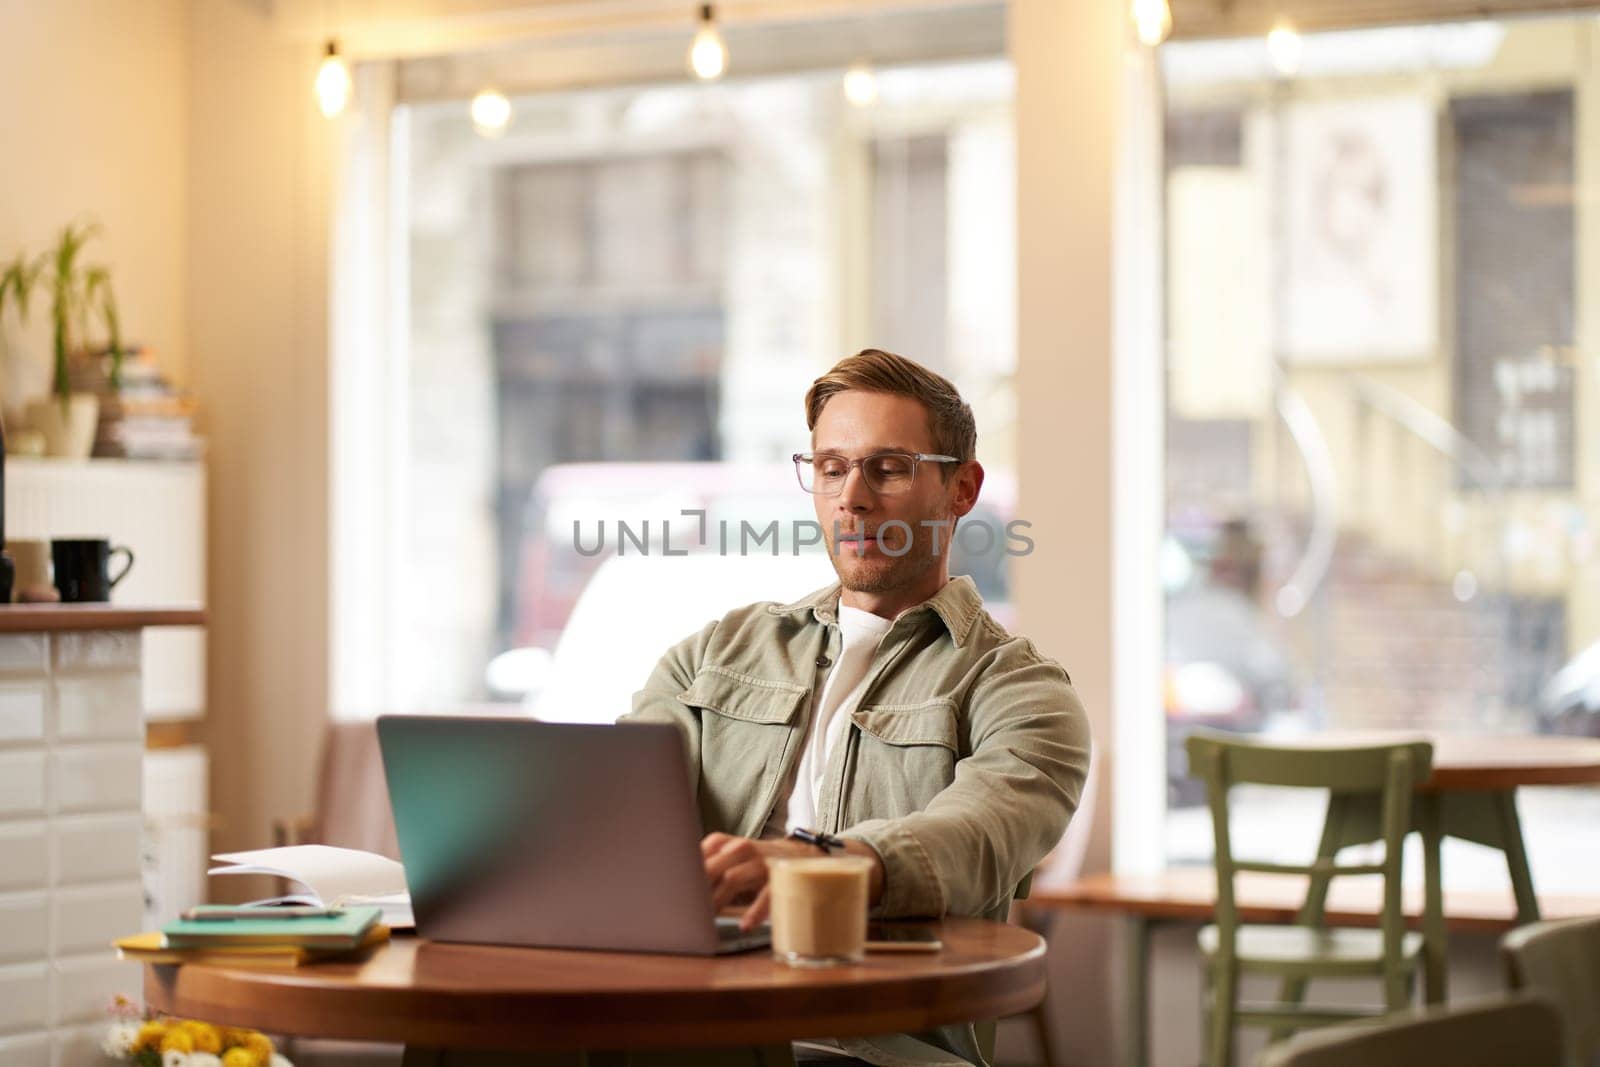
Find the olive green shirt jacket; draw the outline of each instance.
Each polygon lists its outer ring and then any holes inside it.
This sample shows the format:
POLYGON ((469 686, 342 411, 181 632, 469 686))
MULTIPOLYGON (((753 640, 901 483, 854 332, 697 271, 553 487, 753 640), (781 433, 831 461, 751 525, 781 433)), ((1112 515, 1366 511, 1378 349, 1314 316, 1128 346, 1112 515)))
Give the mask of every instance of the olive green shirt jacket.
MULTIPOLYGON (((882 639, 868 670, 845 732, 829 754, 818 799, 818 829, 867 843, 886 868, 883 895, 872 913, 879 918, 968 916, 1005 920, 1011 900, 1036 864, 1058 843, 1076 809, 1090 761, 1088 719, 1065 670, 1023 638, 1010 635, 989 616, 970 577, 958 576, 928 600, 900 614, 882 639)), ((759 603, 737 608, 666 652, 622 721, 673 722, 685 737, 704 830, 759 838, 806 743, 814 699, 841 647, 836 611, 841 586, 837 583, 790 604, 759 603)), ((980 1061, 970 1025, 918 1036, 973 1062, 980 1061)), ((869 1062, 931 1062, 890 1043, 880 1057, 854 1040, 842 1046, 869 1062)))

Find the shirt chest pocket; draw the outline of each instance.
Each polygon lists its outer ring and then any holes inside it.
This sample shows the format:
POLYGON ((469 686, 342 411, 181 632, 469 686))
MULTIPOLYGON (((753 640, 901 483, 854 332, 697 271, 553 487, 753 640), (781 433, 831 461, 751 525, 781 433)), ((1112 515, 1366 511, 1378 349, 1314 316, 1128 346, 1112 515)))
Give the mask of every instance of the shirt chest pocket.
POLYGON ((797 742, 802 709, 810 693, 806 687, 788 681, 757 678, 709 665, 698 672, 687 689, 676 697, 680 702, 699 711, 701 776, 699 801, 705 828, 756 837, 765 812, 770 808, 782 774, 788 747, 797 742))
POLYGON ((858 735, 850 786, 846 789, 845 825, 871 818, 895 818, 920 810, 953 781, 955 764, 960 752, 960 735, 955 701, 944 697, 920 703, 892 705, 879 704, 860 707, 850 714, 858 735))

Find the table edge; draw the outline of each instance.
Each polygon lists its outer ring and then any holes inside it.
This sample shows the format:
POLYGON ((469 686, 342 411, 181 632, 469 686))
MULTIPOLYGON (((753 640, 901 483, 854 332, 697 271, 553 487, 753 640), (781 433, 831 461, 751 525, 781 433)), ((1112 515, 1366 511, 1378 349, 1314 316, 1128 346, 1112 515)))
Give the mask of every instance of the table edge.
POLYGON ((695 999, 707 997, 708 991, 613 992, 550 998, 542 1007, 525 995, 435 988, 418 992, 386 987, 341 992, 337 1014, 325 1009, 328 987, 291 972, 274 971, 276 1003, 264 1007, 252 994, 251 984, 262 972, 208 965, 144 965, 144 997, 149 1008, 169 1014, 299 1036, 390 1042, 436 1047, 545 1050, 722 1047, 766 1044, 820 1036, 846 1038, 915 1031, 1018 1014, 1044 1000, 1046 942, 1036 934, 1013 926, 1033 939, 1026 950, 1003 959, 963 965, 958 970, 909 976, 892 972, 847 986, 788 985, 779 987, 711 990, 708 995, 741 1003, 747 1013, 739 1019, 708 1019, 703 1002, 696 1011, 695 999), (960 1003, 943 1011, 929 1006, 929 986, 953 984, 971 988, 943 995, 960 1003), (207 992, 183 989, 185 969, 204 970, 207 992), (587 995, 586 1019, 576 1020, 567 1010, 587 995), (489 1018, 515 1013, 514 1024, 489 1018), (639 1005, 650 1002, 649 1017, 640 1017, 639 1005), (625 1033, 617 1020, 629 1019, 625 1033))

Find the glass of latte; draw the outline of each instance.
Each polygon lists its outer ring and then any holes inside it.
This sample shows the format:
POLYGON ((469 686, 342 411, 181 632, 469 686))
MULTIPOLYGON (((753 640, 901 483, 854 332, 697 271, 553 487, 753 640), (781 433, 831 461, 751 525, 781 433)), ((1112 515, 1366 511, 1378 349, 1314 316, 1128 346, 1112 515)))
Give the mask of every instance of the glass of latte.
POLYGON ((773 957, 796 967, 822 967, 862 962, 867 922, 869 876, 873 861, 865 857, 843 855, 768 859, 773 957))

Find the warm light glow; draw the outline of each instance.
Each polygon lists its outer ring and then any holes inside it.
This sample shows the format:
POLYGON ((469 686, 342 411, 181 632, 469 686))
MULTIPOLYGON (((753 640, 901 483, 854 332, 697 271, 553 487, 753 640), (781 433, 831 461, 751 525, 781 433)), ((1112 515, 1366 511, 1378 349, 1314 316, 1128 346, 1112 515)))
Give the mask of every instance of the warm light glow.
POLYGON ((330 40, 327 45, 325 57, 321 64, 315 80, 315 92, 323 115, 330 119, 342 113, 348 103, 352 88, 352 79, 348 64, 340 53, 336 41, 330 40))
POLYGON ((1169 0, 1132 0, 1131 15, 1138 38, 1144 45, 1152 47, 1159 45, 1169 36, 1172 26, 1172 19, 1169 0))
POLYGON ((480 135, 490 138, 498 137, 505 132, 512 116, 512 107, 507 97, 496 89, 486 88, 477 93, 471 101, 470 112, 474 127, 480 135))
POLYGON ((694 75, 702 80, 714 80, 722 76, 728 65, 728 50, 717 29, 711 5, 703 5, 700 10, 700 26, 696 33, 689 52, 689 66, 694 75))
POLYGON ((1288 23, 1279 23, 1267 34, 1267 47, 1272 66, 1281 75, 1292 75, 1299 71, 1304 44, 1301 37, 1288 23))
POLYGON ((870 65, 864 62, 854 64, 844 73, 842 85, 844 94, 849 103, 857 107, 868 107, 878 99, 878 87, 875 73, 870 65))

